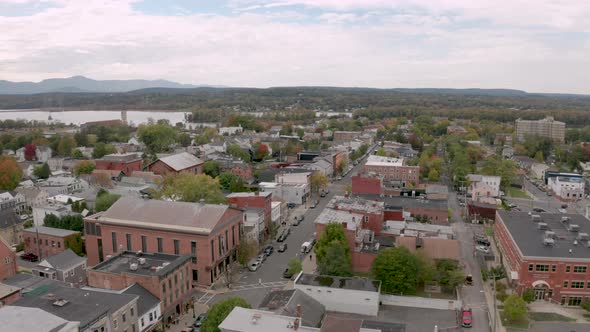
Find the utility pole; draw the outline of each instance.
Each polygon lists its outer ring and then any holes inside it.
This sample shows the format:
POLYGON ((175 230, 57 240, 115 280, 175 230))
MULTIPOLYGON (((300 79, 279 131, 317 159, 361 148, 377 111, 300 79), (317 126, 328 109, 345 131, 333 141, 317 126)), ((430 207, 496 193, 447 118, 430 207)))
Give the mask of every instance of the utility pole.
POLYGON ((495 274, 492 274, 493 282, 493 307, 494 311, 493 318, 493 332, 496 332, 496 323, 497 325, 496 318, 497 314, 496 295, 496 278, 495 274))

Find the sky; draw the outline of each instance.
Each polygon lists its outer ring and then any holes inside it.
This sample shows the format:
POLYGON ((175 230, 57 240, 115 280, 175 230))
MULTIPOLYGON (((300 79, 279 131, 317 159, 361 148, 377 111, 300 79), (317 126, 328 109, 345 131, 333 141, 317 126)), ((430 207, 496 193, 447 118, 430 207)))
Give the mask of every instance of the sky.
POLYGON ((182 83, 220 85, 240 87, 300 86, 333 86, 395 88, 514 88, 531 92, 590 93, 590 1, 580 0, 164 0, 0 0, 0 80, 23 81, 38 81, 49 78, 83 75, 95 79, 166 79, 182 83))

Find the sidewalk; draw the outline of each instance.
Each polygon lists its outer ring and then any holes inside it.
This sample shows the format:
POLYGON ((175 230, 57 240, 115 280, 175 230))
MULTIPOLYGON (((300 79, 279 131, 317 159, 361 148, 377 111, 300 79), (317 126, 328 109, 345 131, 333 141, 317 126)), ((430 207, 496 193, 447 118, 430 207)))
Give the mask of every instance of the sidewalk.
POLYGON ((165 331, 170 332, 181 332, 183 328, 191 327, 194 323, 196 317, 202 313, 206 313, 209 308, 208 306, 199 303, 195 303, 194 311, 195 317, 193 319, 193 313, 192 309, 188 312, 180 317, 178 324, 171 324, 170 327, 166 328, 165 331))
POLYGON ((572 308, 564 307, 558 304, 544 301, 536 301, 528 304, 529 312, 539 312, 554 313, 575 319, 577 323, 588 323, 588 319, 583 316, 587 312, 583 309, 577 308, 572 308))
POLYGON ((316 254, 312 252, 308 254, 303 258, 302 265, 302 269, 304 273, 307 273, 314 274, 317 268, 316 259, 316 254))

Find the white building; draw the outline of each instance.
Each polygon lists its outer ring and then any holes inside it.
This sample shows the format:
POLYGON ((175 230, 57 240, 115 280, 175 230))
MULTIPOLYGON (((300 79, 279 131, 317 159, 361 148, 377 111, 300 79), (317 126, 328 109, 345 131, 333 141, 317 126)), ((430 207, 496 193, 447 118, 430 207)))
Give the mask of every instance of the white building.
POLYGON ((5 191, 0 193, 0 210, 7 209, 12 209, 18 214, 22 213, 26 206, 26 199, 24 195, 16 191, 5 191))
POLYGON ((535 179, 539 180, 543 180, 545 175, 545 173, 550 167, 547 165, 543 163, 534 163, 531 165, 530 172, 531 176, 535 179))
POLYGON ((79 332, 80 322, 76 321, 69 321, 38 308, 32 308, 24 306, 7 305, 7 306, 0 307, 0 322, 2 322, 2 331, 41 331, 64 332, 79 332))
POLYGON ((71 207, 68 205, 56 205, 48 205, 33 207, 33 220, 35 226, 44 226, 44 219, 46 215, 52 214, 60 218, 67 215, 72 214, 71 207))
POLYGON ((63 194, 65 195, 70 194, 88 189, 89 185, 86 181, 79 178, 62 176, 51 176, 46 180, 38 183, 39 189, 45 190, 50 196, 54 196, 59 194, 63 194))
POLYGON ((309 274, 305 274, 301 272, 294 281, 294 288, 302 291, 324 305, 327 311, 350 313, 372 316, 378 316, 381 281, 371 280, 366 278, 350 277, 320 276, 309 274))
POLYGON ((487 199, 498 197, 500 196, 500 189, 501 177, 497 176, 493 176, 474 174, 469 174, 468 178, 470 182, 470 186, 468 188, 468 193, 472 195, 472 199, 475 201, 485 201, 487 197, 487 199))
POLYGON ((287 184, 272 182, 262 182, 258 184, 261 192, 272 192, 272 195, 288 203, 293 203, 299 205, 305 203, 309 195, 309 186, 306 184, 287 184))
POLYGON ((243 223, 245 235, 252 240, 259 242, 263 233, 266 229, 264 219, 264 210, 260 208, 247 208, 244 214, 245 218, 243 223))
POLYGON ((575 201, 579 199, 583 198, 584 194, 585 183, 580 177, 558 176, 548 178, 548 186, 554 194, 562 200, 567 201, 575 201))
POLYGON ((243 132, 243 128, 240 126, 236 126, 238 127, 220 127, 219 130, 219 134, 223 136, 229 136, 237 134, 241 134, 243 132))
POLYGON ((275 201, 271 202, 271 222, 277 224, 281 222, 281 207, 282 203, 278 201, 275 201))
POLYGON ((52 150, 50 147, 46 146, 37 146, 36 149, 36 155, 37 161, 45 163, 46 162, 52 157, 52 150))
POLYGON ((33 187, 20 187, 14 190, 20 193, 25 197, 25 206, 30 209, 34 207, 42 206, 46 204, 49 196, 44 190, 37 189, 33 187))

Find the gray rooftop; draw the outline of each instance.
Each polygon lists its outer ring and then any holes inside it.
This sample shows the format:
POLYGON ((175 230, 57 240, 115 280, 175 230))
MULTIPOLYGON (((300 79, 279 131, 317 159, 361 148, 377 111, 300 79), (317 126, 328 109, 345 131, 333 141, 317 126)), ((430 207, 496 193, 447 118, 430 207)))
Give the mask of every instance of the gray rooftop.
POLYGON ((4 229, 18 225, 24 223, 24 221, 20 219, 12 209, 6 209, 4 210, 0 210, 0 229, 4 229))
POLYGON ((160 300, 139 284, 135 283, 123 291, 122 294, 127 294, 136 295, 139 297, 137 307, 138 312, 138 316, 141 316, 160 304, 160 300))
POLYGON ((176 171, 180 171, 203 163, 203 161, 195 156, 187 152, 183 152, 178 154, 163 157, 159 159, 161 161, 172 168, 176 171))
MULTIPOLYGON (((51 265, 54 269, 59 270, 68 270, 82 263, 86 262, 87 259, 85 257, 81 257, 74 253, 70 248, 60 253, 49 257, 44 260, 51 265)), ((44 265, 43 262, 36 266, 38 267, 44 265)))
POLYGON ((34 233, 38 233, 43 235, 47 235, 59 237, 66 237, 72 235, 79 234, 79 232, 75 231, 56 228, 44 226, 34 226, 36 227, 32 227, 24 229, 25 232, 34 233))
POLYGON ((306 285, 323 287, 338 288, 351 290, 355 290, 373 292, 379 292, 381 282, 377 280, 373 280, 365 278, 355 277, 346 277, 326 276, 307 274, 303 273, 296 279, 295 283, 301 285, 306 285))
POLYGON ((576 259, 581 259, 590 260, 590 249, 588 241, 583 239, 585 233, 586 239, 590 233, 590 222, 585 217, 575 214, 541 213, 533 214, 541 217, 533 222, 533 217, 526 212, 512 212, 501 210, 496 211, 513 238, 516 245, 520 250, 524 256, 576 259), (543 240, 548 236, 554 239, 553 245, 546 245, 543 240), (577 231, 571 231, 571 225, 577 225, 577 231), (545 232, 555 232, 549 235, 545 232), (575 240, 578 244, 573 244, 575 240), (565 218, 569 218, 566 222, 565 218))
POLYGON ((359 194, 355 196, 382 201, 384 205, 386 210, 395 210, 405 208, 421 208, 439 210, 448 210, 448 204, 447 200, 437 200, 397 196, 391 197, 379 197, 379 195, 363 194, 359 194))
POLYGON ((311 327, 319 327, 326 311, 324 306, 316 300, 302 291, 294 289, 282 290, 270 292, 262 301, 258 309, 272 311, 280 315, 293 317, 297 317, 297 305, 301 306, 302 317, 303 325, 311 327))
POLYGON ((353 224, 356 226, 362 222, 363 216, 362 214, 347 212, 349 211, 336 210, 329 208, 325 208, 321 213, 315 220, 315 223, 322 224, 326 224, 335 222, 340 223, 347 223, 347 227, 344 228, 352 229, 353 224))
POLYGON ((354 197, 334 196, 327 205, 328 209, 329 208, 340 210, 355 211, 371 213, 378 213, 383 211, 384 207, 384 203, 377 199, 379 195, 375 195, 376 199, 374 200, 368 199, 364 197, 354 197))
POLYGON ((70 322, 64 319, 40 309, 36 308, 30 308, 10 305, 0 308, 0 320, 2 323, 2 331, 33 331, 42 332, 65 331, 72 331, 72 329, 77 329, 79 324, 76 322, 70 322))
POLYGON ((176 255, 157 253, 138 253, 125 251, 120 254, 115 256, 100 263, 93 267, 92 270, 101 272, 119 274, 123 273, 150 276, 158 276, 162 277, 173 271, 186 262, 192 257, 189 255, 184 255, 180 256, 176 255), (145 261, 145 264, 140 264, 139 259, 144 257, 145 261), (137 264, 137 269, 133 270, 131 268, 131 264, 137 264))

